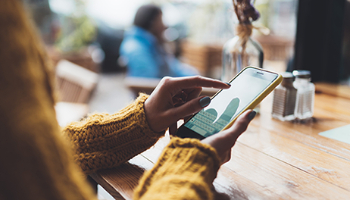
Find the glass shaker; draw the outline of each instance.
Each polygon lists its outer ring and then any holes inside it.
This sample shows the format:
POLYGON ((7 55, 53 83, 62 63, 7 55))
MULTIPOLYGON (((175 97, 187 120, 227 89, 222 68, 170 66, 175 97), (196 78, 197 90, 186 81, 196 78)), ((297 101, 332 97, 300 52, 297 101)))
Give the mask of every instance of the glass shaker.
POLYGON ((295 109, 296 102, 297 90, 293 85, 294 78, 293 74, 289 72, 287 72, 280 74, 284 77, 282 82, 274 91, 273 105, 272 112, 272 117, 278 119, 282 121, 291 121, 295 119, 294 111, 295 109))
POLYGON ((311 75, 310 71, 304 70, 295 70, 294 69, 293 74, 296 78, 293 84, 296 89, 297 89, 297 93, 296 104, 294 113, 295 117, 299 120, 304 120, 309 119, 313 116, 314 104, 315 88, 314 84, 310 82, 311 80, 311 75))
MULTIPOLYGON (((260 44, 249 36, 248 38, 242 37, 239 30, 245 30, 244 28, 240 28, 236 30, 237 34, 236 36, 226 42, 223 48, 222 57, 222 71, 221 80, 227 82, 229 81, 236 75, 244 68, 248 66, 260 67, 261 69, 263 66, 263 61, 264 57, 263 50, 260 44)), ((250 26, 248 25, 241 25, 241 23, 238 27, 250 26)))

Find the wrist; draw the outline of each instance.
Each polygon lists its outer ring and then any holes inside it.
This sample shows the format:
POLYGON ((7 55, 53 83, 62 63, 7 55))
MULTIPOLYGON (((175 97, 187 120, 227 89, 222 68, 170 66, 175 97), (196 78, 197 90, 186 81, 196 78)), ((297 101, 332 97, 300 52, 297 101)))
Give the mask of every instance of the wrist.
POLYGON ((153 126, 151 122, 154 117, 151 115, 154 113, 150 112, 149 105, 149 95, 143 94, 141 93, 139 98, 144 98, 143 105, 144 114, 145 116, 145 120, 148 127, 153 133, 164 135, 165 131, 166 130, 158 130, 153 126))
POLYGON ((147 107, 146 103, 149 97, 149 95, 141 93, 140 94, 136 101, 138 101, 140 105, 140 109, 142 109, 143 121, 141 124, 145 130, 150 136, 154 136, 158 137, 164 135, 165 131, 166 130, 161 131, 157 131, 153 129, 149 122, 149 117, 147 113, 147 107))

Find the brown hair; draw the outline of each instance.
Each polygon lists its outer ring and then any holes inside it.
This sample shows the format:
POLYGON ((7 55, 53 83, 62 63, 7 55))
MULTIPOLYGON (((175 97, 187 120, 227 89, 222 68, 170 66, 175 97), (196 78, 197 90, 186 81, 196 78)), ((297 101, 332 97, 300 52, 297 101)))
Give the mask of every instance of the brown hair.
POLYGON ((144 5, 139 8, 136 13, 133 24, 136 26, 137 26, 146 30, 149 30, 151 27, 153 22, 159 14, 163 13, 162 12, 160 7, 153 4, 146 4, 148 5, 144 5))

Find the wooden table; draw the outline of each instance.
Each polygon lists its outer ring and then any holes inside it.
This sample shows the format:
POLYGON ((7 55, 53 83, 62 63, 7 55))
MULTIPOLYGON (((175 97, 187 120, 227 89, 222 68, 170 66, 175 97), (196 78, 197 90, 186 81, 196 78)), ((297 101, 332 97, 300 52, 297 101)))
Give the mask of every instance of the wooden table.
MULTIPOLYGON (((232 151, 232 157, 230 161, 222 166, 214 182, 216 199, 350 199, 350 145, 318 135, 319 132, 350 124, 350 100, 346 96, 338 97, 333 94, 326 94, 329 88, 320 86, 315 98, 314 122, 302 124, 287 122, 282 122, 271 118, 271 95, 261 103, 261 114, 254 119, 246 132, 238 140, 232 151)), ((164 136, 156 145, 117 168, 101 171, 91 176, 114 197, 118 199, 131 199, 133 191, 144 171, 152 168, 163 148, 169 141, 169 136, 164 136)), ((344 88, 350 92, 349 88, 344 88)))

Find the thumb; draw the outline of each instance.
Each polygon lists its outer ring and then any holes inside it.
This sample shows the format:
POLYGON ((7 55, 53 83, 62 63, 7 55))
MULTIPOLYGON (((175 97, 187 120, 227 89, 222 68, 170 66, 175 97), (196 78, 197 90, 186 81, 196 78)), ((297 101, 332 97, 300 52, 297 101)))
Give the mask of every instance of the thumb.
POLYGON ((247 128, 252 119, 255 117, 256 113, 256 112, 252 110, 248 110, 241 114, 231 127, 224 132, 226 132, 225 136, 229 137, 231 141, 236 141, 241 134, 246 131, 247 128))
POLYGON ((176 107, 172 109, 171 110, 170 116, 172 116, 173 120, 176 121, 180 119, 191 115, 198 112, 205 107, 210 104, 211 100, 211 98, 209 97, 205 97, 201 96, 203 97, 198 97, 189 101, 182 105, 178 107, 176 107))

